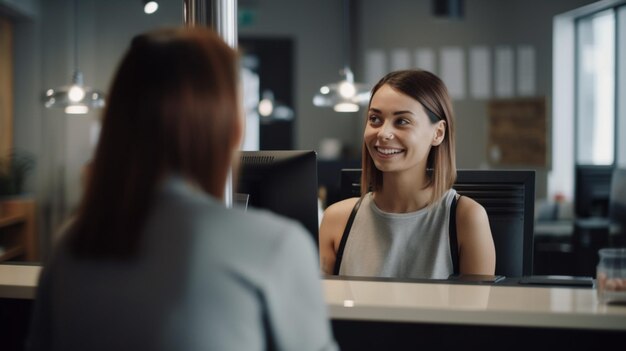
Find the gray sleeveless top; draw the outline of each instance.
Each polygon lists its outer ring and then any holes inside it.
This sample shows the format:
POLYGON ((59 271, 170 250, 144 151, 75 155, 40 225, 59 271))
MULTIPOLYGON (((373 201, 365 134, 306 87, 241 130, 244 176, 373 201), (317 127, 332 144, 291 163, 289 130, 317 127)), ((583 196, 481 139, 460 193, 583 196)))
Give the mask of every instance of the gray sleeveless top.
POLYGON ((374 202, 372 193, 366 194, 363 198, 359 209, 356 215, 344 246, 342 256, 338 255, 339 265, 339 275, 351 276, 446 279, 453 273, 453 262, 449 232, 451 207, 456 194, 455 189, 449 189, 433 206, 409 213, 386 213, 379 209, 374 202))

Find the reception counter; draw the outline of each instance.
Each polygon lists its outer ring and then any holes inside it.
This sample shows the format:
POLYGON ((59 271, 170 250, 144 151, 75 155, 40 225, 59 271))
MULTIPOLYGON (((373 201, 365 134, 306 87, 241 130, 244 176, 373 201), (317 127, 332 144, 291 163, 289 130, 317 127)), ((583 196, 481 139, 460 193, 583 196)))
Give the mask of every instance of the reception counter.
MULTIPOLYGON (((626 305, 608 305, 599 303, 594 288, 516 286, 509 284, 473 284, 442 281, 405 282, 356 279, 344 279, 327 277, 322 279, 324 294, 332 321, 335 335, 342 349, 404 349, 408 345, 418 345, 452 349, 460 346, 481 347, 485 342, 514 344, 525 347, 541 346, 552 347, 593 347, 614 342, 623 343, 626 337, 626 305), (540 345, 534 345, 539 339, 543 340, 540 345)), ((7 301, 32 300, 40 270, 40 266, 16 265, 0 265, 0 299, 7 301)))
POLYGON ((323 280, 325 297, 331 316, 335 337, 343 350, 384 349, 396 350, 417 349, 458 350, 461 346, 465 349, 488 349, 513 346, 517 349, 559 349, 588 350, 622 344, 626 337, 626 305, 607 305, 598 303, 595 288, 543 287, 507 284, 460 284, 456 282, 406 282, 359 280, 328 278, 323 280))
POLYGON ((354 280, 324 279, 325 298, 332 318, 342 320, 364 320, 384 322, 429 323, 462 324, 522 327, 561 328, 626 331, 626 305, 607 305, 598 303, 595 289, 583 288, 511 286, 433 283, 416 283, 354 280))
POLYGON ((33 299, 35 294, 35 289, 41 268, 41 266, 35 265, 16 265, 0 264, 0 298, 9 299, 33 299))

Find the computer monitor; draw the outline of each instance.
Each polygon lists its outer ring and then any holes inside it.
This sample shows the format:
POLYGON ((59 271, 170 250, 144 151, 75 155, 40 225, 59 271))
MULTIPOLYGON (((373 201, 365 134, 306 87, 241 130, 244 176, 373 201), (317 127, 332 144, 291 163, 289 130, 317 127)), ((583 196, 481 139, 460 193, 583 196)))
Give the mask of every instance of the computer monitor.
POLYGON ((575 191, 574 195, 575 213, 578 218, 597 217, 608 217, 609 203, 609 198, 613 166, 585 165, 577 165, 575 173, 575 191))
MULTIPOLYGON (((452 187, 460 194, 469 197, 481 204, 485 209, 488 215, 496 252, 496 274, 511 277, 531 276, 533 268, 533 242, 534 220, 535 184, 535 171, 531 170, 457 170, 457 179, 452 187)), ((356 197, 360 196, 360 185, 361 169, 343 169, 341 180, 341 191, 343 198, 356 197)))
POLYGON ((307 150, 242 151, 240 158, 240 167, 237 184, 235 191, 241 199, 241 194, 247 194, 242 198, 247 199, 247 205, 251 207, 263 208, 298 221, 310 232, 316 244, 318 243, 318 195, 317 172, 317 156, 315 151, 307 150))
POLYGON ((353 197, 360 197, 361 172, 361 168, 351 168, 347 169, 341 169, 340 188, 340 194, 341 200, 353 197))
POLYGON ((324 207, 328 207, 341 199, 341 192, 340 181, 342 169, 360 167, 361 163, 360 159, 341 159, 339 160, 318 160, 318 178, 319 188, 324 188, 326 192, 325 202, 323 203, 324 207))

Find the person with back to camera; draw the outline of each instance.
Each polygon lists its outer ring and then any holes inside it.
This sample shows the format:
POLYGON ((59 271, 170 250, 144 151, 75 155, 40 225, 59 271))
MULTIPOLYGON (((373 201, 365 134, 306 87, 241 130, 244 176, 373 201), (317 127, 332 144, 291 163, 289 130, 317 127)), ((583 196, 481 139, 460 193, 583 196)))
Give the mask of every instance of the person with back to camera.
POLYGON ((323 273, 338 275, 380 277, 446 279, 453 274, 474 274, 493 275, 495 270, 495 251, 487 215, 483 207, 470 198, 458 195, 452 187, 456 178, 454 133, 455 129, 451 99, 443 82, 434 74, 421 70, 404 70, 389 73, 374 86, 367 113, 362 155, 361 197, 343 200, 328 207, 325 211, 320 229, 320 262, 323 273))
POLYGON ((299 223, 259 210, 228 209, 223 204, 225 184, 241 140, 243 119, 238 86, 238 63, 236 53, 213 32, 205 27, 155 30, 134 38, 116 73, 103 119, 101 134, 79 211, 57 245, 50 260, 44 265, 37 292, 27 350, 34 350, 311 350, 336 349, 322 295, 316 251, 311 237, 299 223))

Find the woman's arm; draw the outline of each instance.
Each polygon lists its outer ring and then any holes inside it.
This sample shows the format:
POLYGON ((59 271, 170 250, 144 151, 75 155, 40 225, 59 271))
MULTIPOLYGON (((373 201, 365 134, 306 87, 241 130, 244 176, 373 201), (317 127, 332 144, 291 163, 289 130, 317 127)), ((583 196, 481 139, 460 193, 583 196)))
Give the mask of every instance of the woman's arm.
POLYGON ((333 274, 333 270, 336 258, 336 253, 349 217, 352 210, 359 198, 351 198, 336 203, 328 207, 324 212, 319 233, 319 244, 320 264, 322 272, 326 274, 333 274))
POLYGON ((496 254, 487 214, 484 208, 478 203, 469 197, 461 196, 457 204, 457 234, 459 250, 460 274, 472 274, 493 275, 495 272, 495 266, 496 254))
POLYGON ((42 270, 38 282, 35 299, 33 303, 33 310, 31 314, 31 318, 25 348, 26 351, 48 350, 53 348, 52 339, 52 317, 51 312, 52 308, 51 297, 51 285, 50 268, 46 266, 42 270))
POLYGON ((303 227, 293 227, 284 237, 278 249, 273 256, 274 263, 269 266, 265 300, 269 325, 275 349, 282 350, 336 350, 337 346, 333 336, 322 288, 314 245, 308 234, 303 227))

